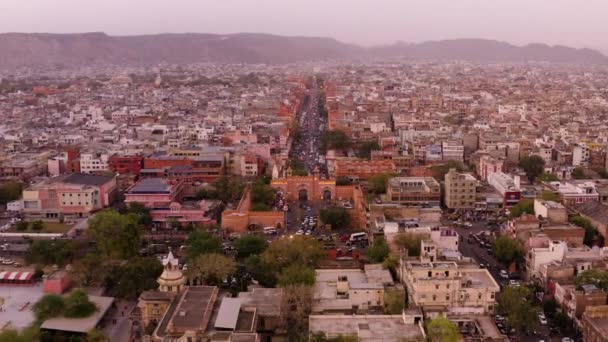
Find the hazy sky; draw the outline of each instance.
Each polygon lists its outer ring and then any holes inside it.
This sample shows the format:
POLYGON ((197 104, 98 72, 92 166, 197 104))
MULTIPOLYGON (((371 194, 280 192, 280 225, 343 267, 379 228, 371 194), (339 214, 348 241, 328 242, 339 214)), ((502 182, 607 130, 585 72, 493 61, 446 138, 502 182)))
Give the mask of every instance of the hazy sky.
POLYGON ((258 32, 288 35, 330 36, 346 42, 365 44, 389 43, 399 40, 411 42, 427 40, 458 38, 486 38, 502 40, 517 44, 535 42, 597 48, 608 52, 608 0, 0 0, 0 32, 46 32, 63 33, 101 31, 114 35, 146 34, 168 32, 200 32, 217 33, 258 32))

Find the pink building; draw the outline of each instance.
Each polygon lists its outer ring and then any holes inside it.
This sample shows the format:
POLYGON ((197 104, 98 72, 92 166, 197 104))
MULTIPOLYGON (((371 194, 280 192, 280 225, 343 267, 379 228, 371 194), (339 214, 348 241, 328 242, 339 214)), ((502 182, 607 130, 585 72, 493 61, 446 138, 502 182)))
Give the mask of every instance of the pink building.
POLYGON ((479 164, 477 166, 477 173, 483 181, 487 181, 489 176, 494 173, 502 172, 503 164, 503 160, 497 159, 488 155, 485 155, 480 158, 479 164))
POLYGON ((33 185, 23 191, 23 203, 24 213, 27 217, 32 218, 55 219, 61 216, 68 217, 84 217, 88 216, 93 212, 105 208, 111 203, 116 187, 116 183, 115 178, 102 176, 76 173, 73 173, 52 178, 33 185))
POLYGON ((192 224, 197 225, 206 225, 215 223, 215 220, 205 217, 205 213, 208 209, 207 203, 203 201, 191 203, 181 203, 184 186, 182 182, 168 180, 161 178, 146 178, 141 180, 126 191, 125 196, 125 203, 141 203, 150 209, 150 213, 152 217, 154 226, 161 228, 170 228, 172 222, 178 222, 182 225, 192 224))

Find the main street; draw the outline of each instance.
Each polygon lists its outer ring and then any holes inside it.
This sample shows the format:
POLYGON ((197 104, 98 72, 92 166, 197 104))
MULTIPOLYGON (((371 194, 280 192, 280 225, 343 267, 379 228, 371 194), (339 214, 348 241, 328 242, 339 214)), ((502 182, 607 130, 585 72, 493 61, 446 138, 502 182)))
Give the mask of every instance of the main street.
POLYGON ((293 142, 290 158, 303 163, 306 170, 311 174, 317 167, 321 177, 327 178, 327 168, 325 156, 320 153, 322 135, 327 125, 326 118, 319 113, 319 88, 316 77, 312 77, 312 85, 308 92, 308 100, 302 107, 296 118, 297 122, 299 135, 293 142))

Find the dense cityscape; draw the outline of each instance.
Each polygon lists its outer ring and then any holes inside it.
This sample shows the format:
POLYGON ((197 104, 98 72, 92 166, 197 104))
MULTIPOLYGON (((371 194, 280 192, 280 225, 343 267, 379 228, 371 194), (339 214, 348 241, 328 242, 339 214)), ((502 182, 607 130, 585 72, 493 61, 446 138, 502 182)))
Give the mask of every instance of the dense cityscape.
MULTIPOLYGON (((369 55, 364 58, 312 58, 265 63, 257 61, 137 62, 99 62, 16 67, 0 58, 0 341, 266 342, 275 341, 350 342, 479 341, 608 342, 608 164, 608 66, 598 63, 561 62, 575 54, 562 49, 563 54, 547 62, 526 57, 524 62, 475 61, 470 58, 435 59, 369 55)), ((217 38, 223 44, 234 37, 217 38)))

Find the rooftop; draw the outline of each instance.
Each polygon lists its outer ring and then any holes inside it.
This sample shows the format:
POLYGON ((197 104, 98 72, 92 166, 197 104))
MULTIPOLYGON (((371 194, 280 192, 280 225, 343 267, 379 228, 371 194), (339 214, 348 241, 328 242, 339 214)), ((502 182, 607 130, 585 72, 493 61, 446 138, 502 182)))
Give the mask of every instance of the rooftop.
POLYGON ((72 318, 58 317, 49 319, 43 322, 41 329, 65 331, 81 333, 85 333, 91 330, 97 326, 112 304, 115 299, 111 297, 89 296, 89 298, 97 307, 97 311, 88 317, 82 318, 72 318))
POLYGON ((309 331, 312 333, 324 333, 329 337, 335 337, 339 335, 348 336, 355 336, 359 342, 375 342, 380 341, 384 342, 403 341, 419 341, 423 339, 423 334, 422 329, 418 324, 405 324, 401 315, 309 315, 309 331))
POLYGON ((168 183, 168 181, 162 178, 144 178, 138 182, 129 189, 127 193, 132 194, 167 193, 171 192, 172 185, 168 183))

